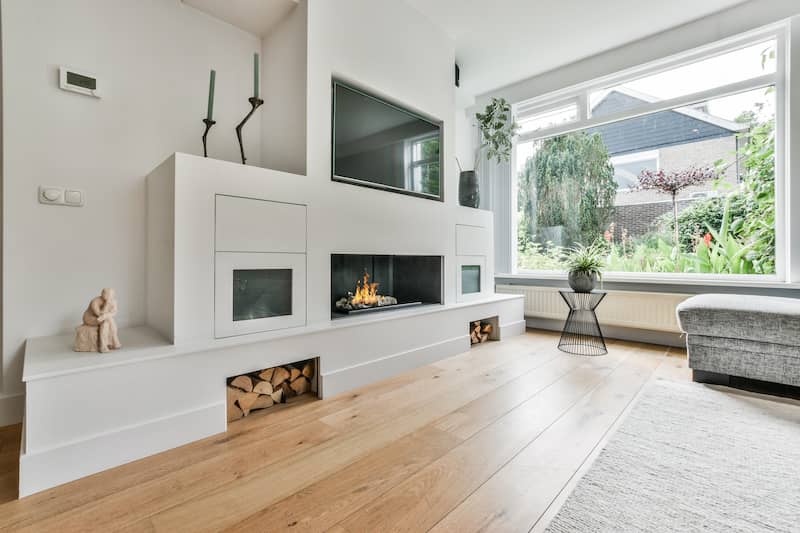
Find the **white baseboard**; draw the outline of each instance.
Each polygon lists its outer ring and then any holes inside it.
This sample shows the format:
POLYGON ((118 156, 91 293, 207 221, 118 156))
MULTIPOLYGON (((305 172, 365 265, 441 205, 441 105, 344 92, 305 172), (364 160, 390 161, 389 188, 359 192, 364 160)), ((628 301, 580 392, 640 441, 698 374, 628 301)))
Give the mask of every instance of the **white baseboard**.
POLYGON ((520 335, 524 333, 527 327, 526 319, 525 319, 505 324, 500 324, 500 340, 513 336, 520 335))
MULTIPOLYGON (((685 340, 680 333, 647 330, 604 325, 601 324, 601 329, 604 336, 609 339, 616 339, 628 341, 676 347, 685 347, 685 340)), ((564 325, 564 320, 559 320, 535 318, 526 318, 527 327, 534 329, 540 329, 561 332, 564 325)))
POLYGON ((463 335, 433 344, 407 351, 396 353, 385 357, 320 375, 320 397, 328 398, 395 375, 467 351, 470 347, 469 336, 463 335))
POLYGON ((14 394, 0 395, 0 427, 21 423, 23 417, 25 394, 23 393, 18 393, 14 394))
POLYGON ((48 488, 77 479, 157 453, 161 452, 222 432, 226 431, 226 405, 222 402, 115 430, 78 441, 39 451, 33 454, 23 453, 20 458, 19 498, 24 497, 48 488))

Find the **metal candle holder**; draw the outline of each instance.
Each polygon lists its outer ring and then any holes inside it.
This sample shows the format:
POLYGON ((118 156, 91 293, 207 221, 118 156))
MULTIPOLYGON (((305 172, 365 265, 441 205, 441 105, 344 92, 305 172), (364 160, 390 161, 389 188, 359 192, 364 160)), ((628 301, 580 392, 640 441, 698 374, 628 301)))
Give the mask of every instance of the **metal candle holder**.
POLYGON ((205 125, 205 130, 202 136, 202 140, 204 153, 204 157, 208 157, 207 150, 207 136, 209 131, 214 124, 216 124, 216 121, 205 118, 203 121, 205 125))
POLYGON ((239 143, 242 162, 244 165, 246 161, 244 150, 242 136, 242 129, 243 127, 253 114, 257 108, 263 104, 265 100, 255 97, 250 97, 248 100, 252 107, 250 111, 238 125, 237 124, 236 130, 237 138, 239 143))

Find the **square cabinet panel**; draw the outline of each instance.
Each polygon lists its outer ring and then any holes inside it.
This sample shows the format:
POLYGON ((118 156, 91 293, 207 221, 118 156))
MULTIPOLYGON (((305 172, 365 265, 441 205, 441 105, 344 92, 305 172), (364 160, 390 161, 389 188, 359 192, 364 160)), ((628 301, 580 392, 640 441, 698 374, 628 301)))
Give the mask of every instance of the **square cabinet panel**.
POLYGON ((261 252, 284 253, 306 253, 306 206, 272 201, 221 195, 216 195, 215 227, 215 251, 220 252, 261 252))
POLYGON ((486 227, 456 224, 456 254, 460 256, 486 256, 490 255, 491 243, 489 232, 486 227))

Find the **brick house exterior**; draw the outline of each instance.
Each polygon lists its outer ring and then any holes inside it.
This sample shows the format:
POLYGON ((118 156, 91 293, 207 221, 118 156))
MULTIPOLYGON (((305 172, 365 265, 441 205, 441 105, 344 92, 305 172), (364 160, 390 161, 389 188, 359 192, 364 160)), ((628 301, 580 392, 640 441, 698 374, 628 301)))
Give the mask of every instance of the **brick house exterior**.
MULTIPOLYGON (((693 167, 713 166, 719 160, 735 162, 739 149, 739 134, 747 130, 748 126, 710 115, 702 108, 684 108, 680 110, 669 110, 632 118, 592 128, 587 132, 600 134, 609 152, 619 187, 615 200, 616 212, 614 218, 615 238, 619 238, 624 227, 630 236, 639 236, 654 229, 652 223, 660 216, 672 210, 671 198, 655 190, 638 191, 630 189, 642 169, 676 171, 693 167)), ((592 111, 593 116, 610 115, 654 100, 650 97, 624 89, 614 89, 596 104, 592 111)), ((698 199, 716 194, 712 182, 684 189, 679 195, 679 209, 684 209, 698 199)), ((734 163, 725 171, 724 180, 734 186, 739 181, 738 166, 734 163)))

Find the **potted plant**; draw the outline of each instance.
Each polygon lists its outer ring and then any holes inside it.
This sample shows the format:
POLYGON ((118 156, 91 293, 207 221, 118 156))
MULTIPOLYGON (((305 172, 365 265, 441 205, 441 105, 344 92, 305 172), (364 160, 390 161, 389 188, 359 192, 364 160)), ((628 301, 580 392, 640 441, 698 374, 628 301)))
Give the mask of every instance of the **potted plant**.
POLYGON ((605 248, 600 244, 596 243, 590 246, 585 246, 578 244, 568 250, 565 259, 565 263, 568 269, 568 281, 569 285, 575 292, 582 293, 586 293, 590 292, 594 289, 598 279, 602 279, 602 269, 604 265, 605 248))
POLYGON ((512 140, 519 128, 512 115, 510 104, 503 98, 492 98, 483 113, 476 113, 475 117, 480 134, 480 144, 476 150, 473 170, 463 170, 457 158, 460 171, 459 190, 459 205, 476 208, 480 206, 480 199, 478 178, 475 169, 484 153, 487 161, 495 160, 499 163, 509 161, 513 145, 512 140))

